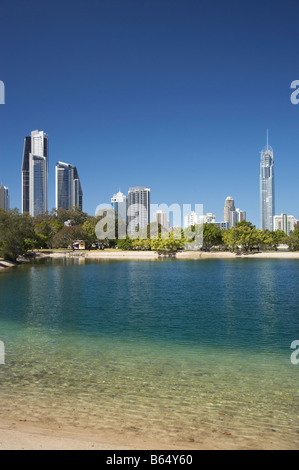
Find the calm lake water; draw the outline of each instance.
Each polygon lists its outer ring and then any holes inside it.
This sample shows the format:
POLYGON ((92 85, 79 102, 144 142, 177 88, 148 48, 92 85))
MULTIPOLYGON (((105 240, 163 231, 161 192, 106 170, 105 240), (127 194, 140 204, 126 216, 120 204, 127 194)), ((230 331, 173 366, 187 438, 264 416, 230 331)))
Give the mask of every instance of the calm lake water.
POLYGON ((15 418, 102 430, 106 429, 157 437, 163 442, 197 443, 204 435, 225 436, 229 439, 268 441, 275 439, 285 445, 299 443, 299 365, 292 364, 290 344, 299 338, 299 260, 255 260, 249 259, 182 261, 112 261, 62 260, 43 261, 0 273, 0 339, 5 345, 5 364, 0 366, 0 390, 1 412, 15 418))

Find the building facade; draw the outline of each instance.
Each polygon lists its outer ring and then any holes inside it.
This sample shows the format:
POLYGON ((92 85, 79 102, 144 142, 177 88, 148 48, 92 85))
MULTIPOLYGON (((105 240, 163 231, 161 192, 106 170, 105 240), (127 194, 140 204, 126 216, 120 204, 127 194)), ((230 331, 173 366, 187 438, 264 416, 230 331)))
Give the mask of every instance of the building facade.
POLYGON ((227 226, 234 226, 236 222, 235 217, 235 203, 233 198, 229 196, 229 197, 226 198, 223 213, 223 221, 229 225, 227 226))
POLYGON ((203 223, 206 223, 210 224, 215 222, 216 221, 216 217, 215 214, 211 213, 208 213, 203 216, 203 223))
POLYGON ((120 190, 118 193, 114 194, 112 198, 111 199, 111 204, 115 213, 116 217, 119 217, 126 221, 127 221, 127 215, 128 217, 127 210, 127 197, 120 190))
POLYGON ((240 210, 238 207, 236 210, 237 217, 236 215, 237 221, 237 222, 246 221, 246 211, 240 210))
POLYGON ((31 136, 25 137, 24 143, 22 169, 22 213, 28 212, 32 217, 45 213, 48 209, 48 136, 42 131, 35 130, 31 132, 31 136))
POLYGON ((9 209, 9 199, 8 188, 5 186, 0 185, 0 209, 1 209, 7 212, 9 209))
POLYGON ((134 233, 146 227, 150 222, 150 188, 142 187, 130 187, 128 193, 128 233, 134 233))
POLYGON ((222 230, 227 230, 229 227, 229 223, 227 222, 212 222, 212 224, 216 227, 221 229, 222 230))
POLYGON ((184 216, 184 227, 185 229, 198 224, 202 223, 202 217, 198 215, 195 211, 192 211, 191 213, 184 216))
POLYGON ((233 198, 231 197, 227 197, 225 201, 225 204, 223 214, 223 222, 228 225, 227 226, 228 228, 233 227, 239 222, 246 220, 246 212, 237 208, 235 208, 235 202, 233 198))
POLYGON ((77 207, 82 210, 83 206, 83 193, 77 169, 76 167, 67 163, 61 162, 57 162, 55 169, 55 204, 56 210, 62 208, 68 210, 72 208, 77 207))
POLYGON ((267 146, 261 151, 260 174, 260 221, 262 230, 273 230, 273 219, 275 212, 274 170, 274 164, 273 149, 269 146, 268 141, 268 133, 267 136, 267 146))
POLYGON ((159 224, 163 227, 169 230, 169 223, 167 215, 168 214, 160 210, 156 211, 153 216, 154 222, 155 222, 159 224))
POLYGON ((293 215, 281 214, 282 215, 277 215, 273 217, 273 230, 279 230, 283 231, 288 235, 293 231, 297 225, 297 221, 296 219, 293 215))

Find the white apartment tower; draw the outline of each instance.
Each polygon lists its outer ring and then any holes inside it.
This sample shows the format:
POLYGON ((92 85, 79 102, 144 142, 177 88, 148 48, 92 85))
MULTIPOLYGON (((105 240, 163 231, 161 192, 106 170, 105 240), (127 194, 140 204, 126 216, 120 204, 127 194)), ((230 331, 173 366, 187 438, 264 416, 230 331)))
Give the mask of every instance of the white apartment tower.
POLYGON ((34 217, 44 213, 48 210, 48 136, 42 131, 35 130, 31 132, 31 136, 25 137, 23 154, 22 173, 22 212, 29 212, 30 215, 34 217))

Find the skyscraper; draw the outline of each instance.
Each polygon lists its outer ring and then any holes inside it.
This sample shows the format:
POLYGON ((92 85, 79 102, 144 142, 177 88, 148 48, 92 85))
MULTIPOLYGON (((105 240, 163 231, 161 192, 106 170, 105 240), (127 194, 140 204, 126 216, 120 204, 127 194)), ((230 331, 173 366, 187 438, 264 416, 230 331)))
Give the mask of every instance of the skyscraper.
POLYGON ((223 212, 223 221, 226 223, 228 223, 228 226, 234 226, 236 222, 235 207, 235 203, 233 198, 231 197, 227 197, 225 201, 225 204, 223 212))
POLYGON ((185 215, 184 220, 184 228, 188 228, 194 225, 200 224, 201 218, 195 211, 193 211, 189 214, 185 215))
POLYGON ((128 233, 133 233, 140 230, 145 227, 150 223, 150 189, 143 187, 130 187, 128 194, 128 233))
POLYGON ((155 222, 159 224, 164 228, 168 230, 169 228, 169 223, 167 215, 168 214, 160 210, 159 210, 153 214, 154 222, 155 222))
POLYGON ((119 216, 126 221, 127 221, 127 197, 123 193, 119 191, 118 193, 114 194, 112 198, 111 199, 111 204, 114 210, 116 215, 119 216))
POLYGON ((56 209, 62 208, 68 210, 74 207, 79 207, 82 211, 83 203, 83 194, 78 172, 76 167, 67 163, 61 162, 57 162, 55 169, 55 205, 56 209))
POLYGON ((246 221, 246 211, 243 211, 238 208, 236 210, 237 218, 237 222, 246 221))
POLYGON ((227 197, 225 201, 225 204, 223 214, 223 219, 224 223, 226 223, 229 228, 234 226, 239 222, 246 220, 246 212, 239 209, 239 208, 235 209, 235 202, 233 198, 231 197, 227 197))
POLYGON ((35 130, 31 132, 31 136, 25 137, 24 143, 22 169, 22 212, 29 212, 30 215, 34 217, 44 213, 48 210, 48 136, 42 131, 35 130))
POLYGON ((0 185, 0 209, 4 209, 2 210, 7 211, 9 210, 9 201, 8 188, 4 186, 0 185))
POLYGON ((288 215, 284 213, 280 214, 282 215, 275 215, 273 218, 273 229, 274 231, 278 230, 282 230, 283 231, 288 235, 294 230, 297 224, 297 221, 293 215, 288 215))
POLYGON ((271 231, 273 230, 273 217, 275 213, 275 205, 274 182, 274 168, 273 149, 269 146, 268 139, 268 130, 267 133, 267 146, 261 151, 260 174, 260 207, 261 227, 262 231, 267 229, 271 231))

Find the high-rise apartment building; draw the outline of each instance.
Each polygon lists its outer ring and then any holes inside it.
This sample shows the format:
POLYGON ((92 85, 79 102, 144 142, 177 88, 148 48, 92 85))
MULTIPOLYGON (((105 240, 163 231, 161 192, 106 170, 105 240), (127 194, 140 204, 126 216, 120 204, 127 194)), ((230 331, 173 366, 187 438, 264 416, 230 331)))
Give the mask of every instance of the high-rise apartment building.
POLYGON ((9 209, 9 199, 8 188, 5 186, 0 185, 0 209, 2 209, 7 212, 9 209))
POLYGON ((128 233, 133 233, 138 231, 147 226, 150 222, 150 189, 145 187, 130 187, 128 194, 128 233))
POLYGON ((288 215, 283 213, 284 214, 279 215, 275 215, 273 218, 273 229, 274 231, 278 230, 282 230, 283 231, 288 235, 294 230, 297 224, 297 222, 296 218, 292 215, 288 215))
POLYGON ((239 222, 242 222, 242 220, 246 220, 246 212, 235 208, 235 202, 233 198, 229 196, 225 200, 225 202, 223 212, 223 222, 228 225, 227 226, 228 228, 233 227, 239 222))
POLYGON ((190 212, 192 213, 186 215, 184 218, 184 228, 186 228, 190 227, 194 225, 208 224, 215 223, 216 219, 216 217, 213 213, 209 213, 202 215, 197 214, 195 211, 190 212))
POLYGON ((184 216, 184 228, 188 228, 194 225, 200 224, 202 220, 200 219, 202 219, 195 211, 191 211, 191 213, 184 216))
POLYGON ((159 210, 153 214, 154 223, 155 222, 159 224, 164 228, 169 229, 169 223, 167 215, 168 214, 160 210, 159 210))
POLYGON ((216 216, 212 213, 208 213, 203 216, 203 223, 207 223, 208 224, 214 223, 216 220, 216 216))
POLYGON ((62 208, 68 210, 74 207, 79 207, 82 211, 83 205, 83 194, 78 172, 76 167, 67 163, 61 162, 57 162, 55 169, 55 205, 56 209, 62 208))
POLYGON ((233 227, 239 222, 246 220, 246 212, 239 209, 239 208, 235 209, 235 202, 233 198, 231 197, 227 197, 225 201, 225 204, 223 214, 223 220, 225 224, 229 227, 233 227))
POLYGON ((238 208, 236 210, 236 214, 237 222, 246 221, 246 211, 243 211, 238 208))
POLYGON ((22 212, 29 212, 30 215, 34 217, 44 213, 48 210, 48 136, 42 131, 35 130, 31 132, 31 136, 25 137, 24 143, 22 169, 22 212))
POLYGON ((260 174, 260 207, 261 229, 273 231, 273 219, 275 212, 275 204, 274 181, 274 166, 273 149, 269 146, 268 139, 268 130, 267 133, 267 146, 261 151, 260 174))
POLYGON ((123 193, 119 191, 118 193, 114 194, 112 198, 111 199, 111 204, 115 213, 116 217, 121 217, 123 220, 127 221, 127 197, 123 193))
POLYGON ((234 226, 236 222, 235 211, 235 203, 233 198, 231 197, 227 197, 225 201, 225 204, 223 212, 223 221, 229 225, 227 226, 234 226))

